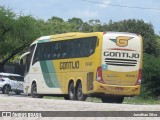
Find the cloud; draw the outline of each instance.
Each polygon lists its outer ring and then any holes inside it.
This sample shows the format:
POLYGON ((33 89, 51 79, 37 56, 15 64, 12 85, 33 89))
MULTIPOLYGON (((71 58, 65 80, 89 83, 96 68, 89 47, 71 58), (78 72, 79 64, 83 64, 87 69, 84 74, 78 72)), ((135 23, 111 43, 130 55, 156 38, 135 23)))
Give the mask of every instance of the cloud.
POLYGON ((103 8, 107 8, 109 6, 106 4, 110 4, 110 1, 108 0, 104 0, 100 3, 105 3, 103 4, 99 4, 98 7, 103 8))

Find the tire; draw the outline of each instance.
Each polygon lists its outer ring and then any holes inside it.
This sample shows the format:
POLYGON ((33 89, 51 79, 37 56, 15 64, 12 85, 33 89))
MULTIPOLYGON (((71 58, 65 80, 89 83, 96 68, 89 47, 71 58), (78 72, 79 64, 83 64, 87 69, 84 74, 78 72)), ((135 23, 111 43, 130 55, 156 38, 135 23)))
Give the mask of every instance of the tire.
POLYGON ((76 93, 78 101, 85 101, 87 97, 87 95, 84 95, 82 91, 82 84, 80 82, 77 87, 77 91, 76 89, 77 95, 76 93))
POLYGON ((2 93, 5 94, 9 94, 9 93, 11 90, 11 86, 9 85, 5 85, 2 89, 2 93))
POLYGON ((102 97, 101 99, 103 103, 122 103, 124 99, 124 97, 118 96, 104 96, 106 97, 102 97))
POLYGON ((118 96, 116 104, 117 103, 123 103, 124 97, 119 97, 118 96))
POLYGON ((42 98, 44 96, 42 95, 37 94, 37 87, 36 83, 33 83, 31 89, 31 96, 34 98, 42 98))
POLYGON ((64 98, 66 100, 70 100, 69 95, 65 95, 64 98))
POLYGON ((114 99, 110 97, 102 97, 101 99, 103 103, 114 103, 114 99))
POLYGON ((69 96, 69 100, 77 100, 76 95, 76 89, 75 91, 74 83, 72 81, 69 85, 68 92, 69 96))

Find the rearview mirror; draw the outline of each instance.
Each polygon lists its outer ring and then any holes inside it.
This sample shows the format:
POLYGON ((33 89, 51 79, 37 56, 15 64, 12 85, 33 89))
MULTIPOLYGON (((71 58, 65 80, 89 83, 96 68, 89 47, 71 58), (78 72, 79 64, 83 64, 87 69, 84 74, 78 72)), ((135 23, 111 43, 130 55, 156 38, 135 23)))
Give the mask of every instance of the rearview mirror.
POLYGON ((23 64, 23 59, 20 59, 19 64, 21 67, 23 64))

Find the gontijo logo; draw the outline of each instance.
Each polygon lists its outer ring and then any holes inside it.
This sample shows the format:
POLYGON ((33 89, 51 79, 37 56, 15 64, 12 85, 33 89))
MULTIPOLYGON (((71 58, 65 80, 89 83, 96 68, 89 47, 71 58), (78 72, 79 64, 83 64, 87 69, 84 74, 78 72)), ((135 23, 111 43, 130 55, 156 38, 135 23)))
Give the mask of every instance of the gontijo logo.
POLYGON ((128 45, 128 40, 132 39, 133 37, 119 36, 117 37, 115 38, 117 39, 109 39, 114 42, 115 42, 117 46, 122 47, 124 47, 128 45))

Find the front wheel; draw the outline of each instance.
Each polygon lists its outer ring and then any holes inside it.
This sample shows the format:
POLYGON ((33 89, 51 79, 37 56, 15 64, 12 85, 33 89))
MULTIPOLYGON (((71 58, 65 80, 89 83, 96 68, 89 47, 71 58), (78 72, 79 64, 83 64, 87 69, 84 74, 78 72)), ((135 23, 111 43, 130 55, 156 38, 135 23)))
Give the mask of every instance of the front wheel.
POLYGON ((83 84, 79 83, 77 89, 77 99, 80 101, 85 101, 87 97, 87 95, 83 94, 82 89, 82 85, 83 84))
POLYGON ((33 83, 31 89, 31 96, 34 98, 42 98, 44 96, 37 94, 37 87, 36 83, 33 83))

